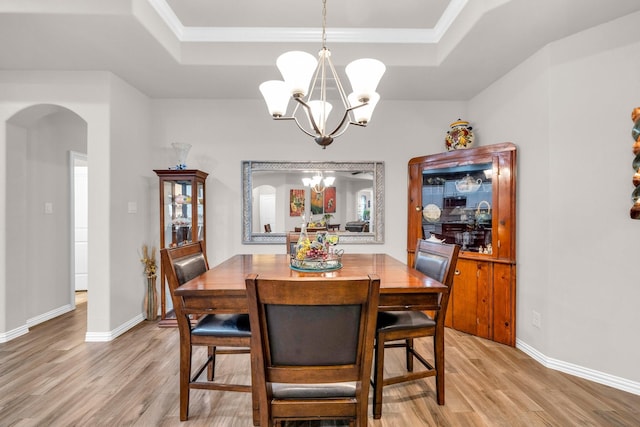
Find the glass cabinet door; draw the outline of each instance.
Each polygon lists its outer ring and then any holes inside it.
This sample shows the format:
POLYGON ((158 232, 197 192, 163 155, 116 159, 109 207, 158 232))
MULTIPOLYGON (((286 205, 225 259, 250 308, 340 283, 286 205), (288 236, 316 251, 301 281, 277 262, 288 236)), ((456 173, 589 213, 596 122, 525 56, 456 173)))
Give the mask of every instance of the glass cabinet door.
POLYGON ((164 217, 165 221, 164 228, 164 235, 165 239, 163 247, 168 247, 179 246, 192 241, 192 224, 193 220, 192 205, 192 186, 191 181, 175 180, 168 180, 163 182, 164 190, 164 217))
POLYGON ((462 250, 491 254, 493 249, 492 234, 492 216, 493 192, 492 175, 493 167, 492 162, 469 165, 431 169, 423 169, 422 174, 422 225, 424 237, 428 238, 433 235, 440 240, 444 239, 446 243, 455 243, 460 245, 462 250))
POLYGON ((204 209, 205 209, 204 200, 204 182, 197 182, 196 186, 197 186, 196 196, 197 198, 196 202, 197 212, 197 235, 196 233, 197 240, 204 240, 205 232, 205 225, 204 218, 205 214, 204 209))

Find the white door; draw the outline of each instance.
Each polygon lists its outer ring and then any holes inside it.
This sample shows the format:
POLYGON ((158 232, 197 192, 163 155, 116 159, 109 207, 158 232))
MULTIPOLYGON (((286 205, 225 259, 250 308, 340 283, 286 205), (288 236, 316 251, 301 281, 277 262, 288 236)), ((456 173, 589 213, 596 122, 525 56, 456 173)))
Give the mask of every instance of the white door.
POLYGON ((260 232, 264 231, 264 225, 269 224, 275 228, 275 224, 276 220, 275 216, 276 210, 276 199, 275 194, 260 194, 260 232))
POLYGON ((74 273, 75 291, 87 290, 88 280, 88 170, 86 158, 76 154, 73 158, 73 171, 74 175, 73 184, 74 233, 74 273))

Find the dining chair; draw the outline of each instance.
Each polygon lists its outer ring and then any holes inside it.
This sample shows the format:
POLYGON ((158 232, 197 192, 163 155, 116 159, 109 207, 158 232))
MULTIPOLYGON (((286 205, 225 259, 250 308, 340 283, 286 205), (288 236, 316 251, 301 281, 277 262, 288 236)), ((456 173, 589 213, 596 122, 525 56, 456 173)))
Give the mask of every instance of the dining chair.
POLYGON ((274 426, 287 421, 320 420, 349 420, 351 426, 363 427, 367 425, 368 396, 380 283, 380 279, 374 275, 359 277, 332 279, 321 277, 304 277, 266 278, 259 275, 247 276, 246 285, 250 319, 253 328, 252 343, 255 378, 260 410, 260 427, 274 426))
POLYGON ((208 263, 204 250, 204 243, 200 241, 194 243, 172 248, 161 249, 161 258, 169 287, 176 317, 180 338, 180 421, 188 420, 190 390, 195 389, 252 392, 252 385, 227 383, 215 381, 215 363, 217 354, 248 354, 250 347, 250 326, 248 314, 207 314, 195 320, 187 313, 183 312, 183 302, 181 297, 175 295, 176 288, 208 270, 208 263), (192 375, 193 349, 197 346, 207 346, 207 357, 192 375), (206 368, 207 372, 206 381, 199 379, 206 368))
POLYGON ((436 377, 436 393, 438 405, 443 405, 445 400, 445 372, 444 327, 446 312, 455 274, 455 269, 460 247, 454 244, 435 243, 420 239, 417 243, 414 265, 415 269, 448 286, 448 292, 441 294, 439 305, 430 315, 422 311, 425 307, 407 306, 405 311, 382 311, 378 314, 375 344, 373 387, 373 414, 375 419, 380 419, 382 412, 383 386, 434 376, 436 377), (406 374, 384 378, 384 360, 385 348, 405 348, 406 374), (432 364, 422 355, 417 352, 414 346, 414 339, 433 336, 433 345, 434 363, 432 364), (413 362, 414 357, 426 369, 413 372, 413 362))

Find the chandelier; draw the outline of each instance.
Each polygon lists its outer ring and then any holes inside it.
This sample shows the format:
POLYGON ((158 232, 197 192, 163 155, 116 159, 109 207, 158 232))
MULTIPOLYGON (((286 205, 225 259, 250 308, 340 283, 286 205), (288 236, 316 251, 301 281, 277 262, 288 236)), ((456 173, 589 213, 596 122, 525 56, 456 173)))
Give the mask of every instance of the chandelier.
POLYGON ((324 148, 332 143, 335 138, 343 134, 350 124, 365 127, 370 120, 374 109, 380 97, 376 92, 376 88, 387 67, 376 59, 366 58, 355 60, 346 66, 345 70, 354 91, 347 97, 333 64, 330 51, 326 48, 326 0, 323 0, 322 21, 322 48, 318 54, 319 60, 309 53, 298 51, 286 52, 278 57, 276 64, 285 81, 272 80, 262 83, 259 88, 265 100, 270 114, 277 120, 293 120, 301 131, 314 138, 315 142, 324 148), (335 86, 344 110, 342 118, 333 122, 328 122, 328 117, 333 107, 327 100, 327 85, 332 81, 335 86), (285 116, 290 97, 296 102, 292 114, 285 116), (303 120, 299 111, 299 106, 305 114, 308 127, 302 125, 303 120))
POLYGON ((321 193, 325 191, 325 189, 333 184, 335 180, 335 177, 323 177, 322 172, 319 172, 311 178, 308 177, 302 178, 303 185, 307 187, 311 187, 312 190, 317 193, 321 193))

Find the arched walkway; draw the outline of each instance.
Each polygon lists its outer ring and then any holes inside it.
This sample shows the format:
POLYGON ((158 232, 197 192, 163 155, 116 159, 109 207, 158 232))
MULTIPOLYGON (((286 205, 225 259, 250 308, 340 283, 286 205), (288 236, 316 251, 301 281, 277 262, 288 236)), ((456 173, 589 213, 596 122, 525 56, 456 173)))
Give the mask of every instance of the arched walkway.
MULTIPOLYGON (((69 164, 70 152, 87 153, 87 122, 73 111, 60 105, 38 104, 19 110, 6 121, 6 248, 6 282, 7 286, 6 311, 7 319, 17 319, 19 329, 26 333, 30 327, 74 309, 75 305, 71 276, 73 272, 72 253, 72 216, 70 168, 69 164)), ((14 325, 8 324, 8 329, 14 329, 14 325)))

